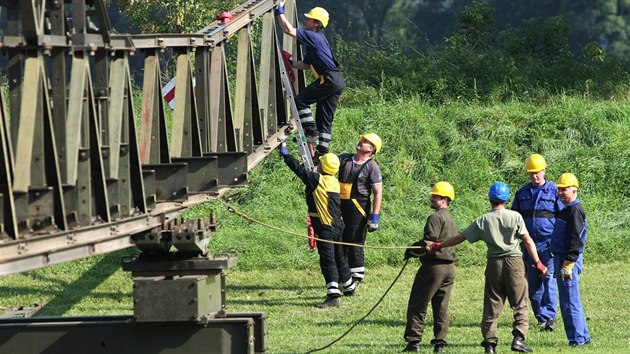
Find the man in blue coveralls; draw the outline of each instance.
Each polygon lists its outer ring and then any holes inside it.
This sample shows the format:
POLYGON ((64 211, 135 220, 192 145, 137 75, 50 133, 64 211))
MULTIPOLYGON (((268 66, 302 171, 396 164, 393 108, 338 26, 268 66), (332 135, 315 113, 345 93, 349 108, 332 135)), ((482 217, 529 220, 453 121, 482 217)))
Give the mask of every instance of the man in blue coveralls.
MULTIPOLYGON (((511 209, 518 212, 523 216, 527 229, 535 244, 538 255, 550 273, 542 278, 536 268, 526 267, 526 276, 529 288, 529 296, 534 314, 541 329, 549 331, 556 330, 556 315, 558 303, 556 283, 554 277, 554 266, 553 257, 549 247, 555 223, 555 211, 563 208, 562 203, 558 200, 557 193, 558 189, 554 183, 545 178, 547 164, 543 156, 539 154, 531 154, 526 162, 526 168, 531 182, 520 188, 516 193, 511 209)), ((527 253, 523 252, 524 263, 531 265, 532 261, 527 253)))
POLYGON ((583 266, 583 255, 587 230, 587 222, 584 210, 577 196, 579 185, 576 176, 570 173, 564 173, 559 178, 557 183, 559 198, 566 207, 556 214, 556 222, 551 241, 551 250, 554 255, 554 261, 555 269, 561 270, 556 275, 560 301, 560 307, 566 334, 570 346, 582 346, 591 343, 591 338, 587 326, 585 313, 580 299, 579 284, 583 266))
POLYGON ((338 102, 345 85, 343 77, 340 71, 340 66, 334 56, 327 40, 321 30, 327 26, 329 21, 329 15, 327 11, 320 7, 313 8, 305 15, 304 28, 294 28, 284 16, 284 0, 281 0, 276 8, 275 14, 279 21, 284 33, 295 38, 305 49, 304 61, 292 61, 293 68, 301 70, 311 70, 315 80, 298 94, 295 99, 300 121, 310 143, 317 145, 316 150, 321 155, 329 152, 329 145, 332 138, 332 127, 334 115, 338 102), (316 103, 316 115, 314 120, 311 108, 312 103, 316 103))

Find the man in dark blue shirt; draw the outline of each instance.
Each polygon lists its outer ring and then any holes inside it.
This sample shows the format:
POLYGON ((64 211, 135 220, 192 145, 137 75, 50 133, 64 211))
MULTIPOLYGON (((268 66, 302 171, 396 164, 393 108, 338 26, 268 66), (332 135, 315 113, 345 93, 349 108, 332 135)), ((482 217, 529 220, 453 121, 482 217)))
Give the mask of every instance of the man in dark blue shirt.
POLYGON ((555 274, 559 291, 560 306, 566 335, 571 346, 582 346, 590 343, 591 339, 586 320, 586 316, 581 301, 579 289, 580 278, 583 268, 583 254, 585 245, 587 229, 587 222, 585 212, 578 198, 579 183, 576 176, 570 173, 564 173, 559 178, 557 185, 559 198, 566 207, 556 214, 556 222, 551 241, 551 250, 554 254, 554 267, 558 270, 555 274))
POLYGON ((294 28, 284 16, 284 0, 282 0, 274 13, 279 20, 284 33, 297 39, 298 43, 302 44, 305 50, 304 61, 293 61, 293 67, 302 70, 311 70, 315 80, 298 94, 295 99, 300 121, 310 142, 314 145, 317 141, 317 151, 322 155, 329 152, 329 145, 332 138, 332 127, 334 115, 338 102, 345 85, 344 79, 340 72, 340 67, 334 56, 327 40, 321 30, 327 26, 329 19, 328 11, 320 7, 313 8, 305 15, 304 28, 294 28), (312 103, 316 103, 316 114, 314 120, 311 108, 312 103))

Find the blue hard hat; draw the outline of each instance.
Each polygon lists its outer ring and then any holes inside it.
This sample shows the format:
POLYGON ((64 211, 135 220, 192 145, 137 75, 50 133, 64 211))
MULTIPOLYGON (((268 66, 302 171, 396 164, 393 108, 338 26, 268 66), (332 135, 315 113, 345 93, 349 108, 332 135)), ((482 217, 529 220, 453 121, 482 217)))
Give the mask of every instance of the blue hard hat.
POLYGON ((488 194, 489 199, 495 201, 502 201, 500 202, 508 201, 510 197, 510 190, 508 186, 504 183, 502 182, 495 182, 490 188, 488 194))

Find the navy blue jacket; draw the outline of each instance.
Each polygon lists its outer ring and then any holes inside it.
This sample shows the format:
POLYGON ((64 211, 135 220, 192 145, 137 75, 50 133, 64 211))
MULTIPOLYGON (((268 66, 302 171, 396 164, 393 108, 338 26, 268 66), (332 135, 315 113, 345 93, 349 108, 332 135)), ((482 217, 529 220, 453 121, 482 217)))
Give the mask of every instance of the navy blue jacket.
POLYGON ((304 45, 305 49, 304 63, 312 65, 318 76, 321 75, 330 70, 338 70, 339 65, 334 56, 327 40, 323 33, 319 31, 312 31, 299 28, 296 31, 296 36, 298 43, 304 45))
POLYGON ((578 198, 568 205, 562 210, 557 213, 556 218, 556 223, 551 242, 551 251, 555 254, 563 254, 565 260, 575 262, 583 252, 586 238, 587 228, 587 222, 584 210, 578 198))

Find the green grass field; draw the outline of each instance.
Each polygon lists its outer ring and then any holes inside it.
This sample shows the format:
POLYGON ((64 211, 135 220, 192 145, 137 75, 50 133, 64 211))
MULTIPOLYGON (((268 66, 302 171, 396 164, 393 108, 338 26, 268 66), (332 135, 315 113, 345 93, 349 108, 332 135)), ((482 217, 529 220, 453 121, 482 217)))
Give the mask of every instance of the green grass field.
MULTIPOLYGON (((533 151, 543 154, 549 164, 547 176, 554 181, 562 172, 574 172, 581 181, 580 198, 586 210, 589 226, 582 283, 582 295, 593 340, 590 346, 578 349, 569 348, 560 323, 557 332, 547 334, 531 328, 527 342, 538 352, 626 353, 630 347, 630 281, 630 190, 628 184, 630 153, 630 101, 594 101, 582 98, 558 97, 538 104, 513 102, 488 106, 476 106, 454 102, 435 107, 416 101, 370 104, 341 108, 335 119, 333 152, 353 151, 359 133, 375 131, 384 139, 383 153, 376 157, 384 174, 384 196, 380 230, 369 235, 368 244, 376 246, 403 246, 418 240, 429 210, 428 196, 432 183, 446 179, 454 185, 457 196, 450 209, 460 229, 488 209, 487 189, 495 181, 505 181, 514 190, 529 180, 522 164, 533 151)), ((212 253, 229 253, 239 257, 239 266, 228 271, 228 303, 233 311, 260 311, 268 313, 268 343, 270 353, 301 353, 329 344, 374 305, 402 267, 402 251, 367 250, 368 277, 355 298, 343 299, 342 308, 323 310, 312 307, 324 297, 323 279, 319 271, 317 253, 309 250, 305 240, 253 224, 229 212, 217 201, 193 208, 187 215, 191 218, 217 213, 218 227, 210 246, 212 253)), ((132 314, 131 275, 120 271, 120 260, 129 250, 55 266, 22 274, 0 277, 0 308, 46 304, 38 316, 132 314)), ((304 234, 306 211, 302 185, 274 153, 249 174, 250 187, 232 192, 225 200, 247 215, 280 228, 304 234)), ((448 351, 454 353, 482 352, 480 331, 485 245, 465 243, 457 247, 457 278, 451 302, 451 326, 448 351)), ((402 350, 406 303, 417 264, 411 264, 378 309, 326 353, 367 353, 396 352, 402 350)), ((501 317, 498 352, 509 352, 511 314, 507 309, 501 317)), ((426 330, 423 351, 428 353, 432 330, 426 330)))
MULTIPOLYGON (((268 315, 268 344, 270 353, 302 353, 325 346, 337 338, 375 305, 402 267, 385 266, 370 269, 367 278, 357 291, 357 296, 343 298, 341 308, 319 310, 313 305, 323 300, 324 291, 316 260, 311 251, 304 251, 314 262, 305 269, 250 270, 244 272, 237 267, 227 271, 227 300, 230 310, 235 312, 262 311, 268 315)), ((37 316, 107 315, 132 313, 132 281, 130 275, 119 269, 118 262, 128 251, 124 251, 105 256, 73 262, 27 273, 0 278, 0 309, 19 305, 46 304, 37 316)), ((587 261, 581 283, 582 297, 593 341, 591 345, 577 349, 568 346, 561 321, 556 332, 541 332, 536 329, 534 316, 530 316, 531 326, 527 341, 537 353, 577 352, 592 353, 627 353, 630 343, 628 332, 630 325, 630 283, 626 280, 630 270, 629 263, 592 264, 587 261)), ((374 312, 337 343, 322 353, 393 353, 402 350, 407 298, 419 263, 411 260, 398 281, 374 312)), ((449 353, 482 353, 480 325, 483 291, 483 267, 477 266, 458 267, 450 305, 449 353)), ((508 352, 511 339, 511 311, 507 305, 500 319, 498 352, 508 352)), ((433 348, 428 344, 432 338, 432 321, 429 317, 422 352, 430 352, 433 348)), ((394 251, 368 251, 368 257, 375 252, 393 252, 394 251)))

